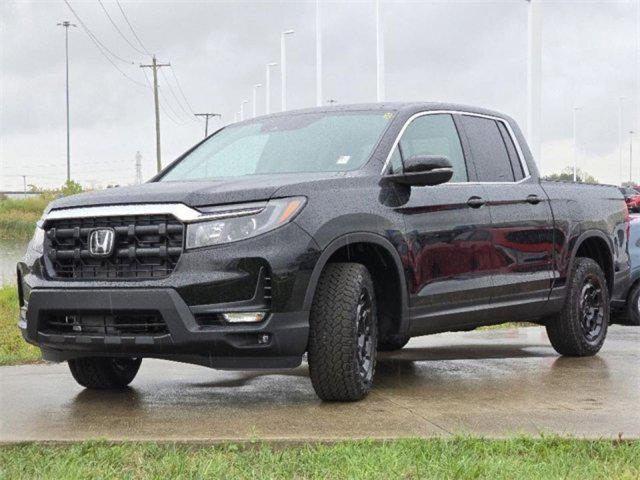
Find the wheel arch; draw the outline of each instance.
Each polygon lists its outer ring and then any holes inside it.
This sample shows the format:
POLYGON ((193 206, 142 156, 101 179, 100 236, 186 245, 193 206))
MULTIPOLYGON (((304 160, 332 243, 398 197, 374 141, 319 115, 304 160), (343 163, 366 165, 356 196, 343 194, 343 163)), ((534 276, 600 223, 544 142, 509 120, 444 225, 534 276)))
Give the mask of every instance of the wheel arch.
POLYGON ((600 230, 589 230, 582 233, 577 239, 573 248, 569 268, 569 272, 573 272, 573 268, 577 257, 582 257, 591 258, 599 264, 602 269, 605 276, 610 294, 613 294, 614 280, 614 267, 613 250, 610 239, 600 230))
MULTIPOLYGON (((400 301, 398 308, 399 317, 397 321, 397 333, 405 334, 409 331, 408 300, 408 293, 404 271, 401 259, 397 251, 391 242, 381 235, 367 232, 345 234, 331 241, 323 250, 311 274, 304 298, 304 311, 310 311, 320 276, 327 264, 342 258, 343 254, 351 248, 367 247, 376 249, 391 261, 397 282, 397 293, 399 293, 400 301)), ((379 281, 374 272, 370 272, 374 278, 374 284, 379 281)), ((366 262, 359 262, 369 267, 366 262)), ((351 261, 358 261, 357 257, 351 261)))

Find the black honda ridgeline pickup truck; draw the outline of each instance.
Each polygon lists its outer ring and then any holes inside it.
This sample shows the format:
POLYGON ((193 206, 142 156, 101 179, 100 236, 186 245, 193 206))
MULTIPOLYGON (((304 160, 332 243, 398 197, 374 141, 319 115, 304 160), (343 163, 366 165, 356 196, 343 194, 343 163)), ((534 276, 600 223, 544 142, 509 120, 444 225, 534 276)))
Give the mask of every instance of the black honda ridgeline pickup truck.
POLYGON ((610 299, 625 290, 629 275, 628 238, 629 219, 624 200, 617 188, 540 181, 536 166, 516 122, 503 114, 465 106, 427 103, 361 105, 311 109, 265 116, 224 127, 190 150, 144 185, 88 193, 56 200, 46 209, 25 256, 17 268, 21 310, 20 327, 26 340, 42 349, 44 360, 67 361, 73 376, 83 387, 101 389, 120 388, 132 382, 144 357, 181 361, 223 369, 294 368, 307 356, 311 381, 318 396, 325 400, 353 401, 363 398, 372 388, 377 352, 403 348, 410 337, 513 321, 537 322, 546 327, 552 346, 562 355, 587 356, 596 354, 603 344, 609 323, 610 299))

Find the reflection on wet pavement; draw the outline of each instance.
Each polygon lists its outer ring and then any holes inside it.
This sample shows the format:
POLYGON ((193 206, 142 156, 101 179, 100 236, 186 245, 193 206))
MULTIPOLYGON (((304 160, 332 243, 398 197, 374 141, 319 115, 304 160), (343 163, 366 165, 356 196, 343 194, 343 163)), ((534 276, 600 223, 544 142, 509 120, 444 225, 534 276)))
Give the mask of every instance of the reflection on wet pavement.
POLYGON ((366 400, 356 403, 323 403, 313 394, 306 365, 287 371, 235 372, 217 371, 195 366, 146 359, 132 387, 118 392, 87 391, 76 385, 64 365, 0 367, 1 384, 0 403, 2 414, 0 441, 100 438, 119 439, 236 440, 260 438, 289 440, 446 435, 456 433, 502 436, 520 432, 569 434, 591 437, 640 437, 640 328, 613 326, 603 350, 596 358, 559 358, 551 348, 542 328, 444 334, 413 339, 405 349, 379 356, 375 388, 366 400))

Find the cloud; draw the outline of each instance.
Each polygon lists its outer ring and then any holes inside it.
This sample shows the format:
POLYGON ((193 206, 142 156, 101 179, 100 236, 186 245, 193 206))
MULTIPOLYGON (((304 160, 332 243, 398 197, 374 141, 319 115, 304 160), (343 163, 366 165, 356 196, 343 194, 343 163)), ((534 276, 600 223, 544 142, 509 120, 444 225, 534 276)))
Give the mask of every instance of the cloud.
MULTIPOLYGON (((280 60, 280 32, 293 27, 297 32, 287 40, 289 108, 300 108, 315 104, 314 2, 186 2, 120 2, 144 44, 163 61, 170 61, 194 110, 222 112, 224 121, 232 121, 241 101, 251 99, 251 85, 264 82, 266 63, 280 60)), ((454 2, 424 1, 383 2, 387 97, 391 100, 442 100, 485 106, 513 115, 525 128, 526 96, 527 7, 523 0, 454 2)), ((625 97, 624 130, 640 127, 633 101, 635 76, 635 3, 630 1, 545 1, 543 5, 542 157, 540 161, 543 171, 572 163, 572 106, 580 105, 578 138, 588 171, 607 183, 618 181, 618 97, 625 97)), ((22 180, 14 175, 29 174, 37 184, 52 186, 65 180, 64 35, 57 21, 74 18, 62 2, 11 1, 0 4, 1 81, 2 85, 0 188, 19 187, 22 180)), ((150 90, 130 82, 102 57, 81 27, 70 31, 72 148, 73 168, 81 182, 133 182, 135 151, 142 151, 147 178, 153 173, 154 158, 153 103, 150 90)), ((375 34, 373 2, 324 1, 322 5, 324 97, 346 103, 374 101, 375 97, 375 34)), ((93 33, 112 50, 135 64, 117 63, 128 75, 139 82, 146 82, 138 63, 148 61, 128 46, 109 22, 97 2, 69 1, 93 33)), ((165 109, 180 119, 177 125, 162 115, 163 158, 168 162, 202 137, 203 125, 186 117, 160 75, 165 109)), ((125 35, 130 32, 115 2, 103 2, 125 35)), ((280 106, 279 70, 272 75, 272 106, 280 106)), ((264 98, 260 92, 259 114, 263 111, 264 98)), ((173 83, 176 96, 182 96, 173 83)))

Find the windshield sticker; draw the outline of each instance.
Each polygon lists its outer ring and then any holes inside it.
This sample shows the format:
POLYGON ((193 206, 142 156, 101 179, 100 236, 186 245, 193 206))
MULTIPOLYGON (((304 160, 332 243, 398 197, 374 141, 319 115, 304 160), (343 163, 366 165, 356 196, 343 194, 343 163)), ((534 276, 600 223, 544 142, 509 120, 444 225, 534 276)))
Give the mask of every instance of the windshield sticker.
POLYGON ((343 155, 339 157, 338 158, 336 164, 340 165, 344 165, 348 163, 351 157, 352 156, 347 155, 343 155))
POLYGON ((389 120, 393 117, 393 113, 391 112, 386 112, 384 115, 385 120, 389 120))

